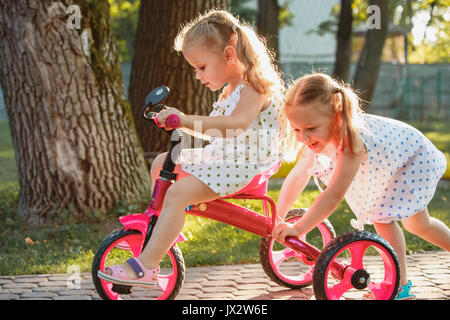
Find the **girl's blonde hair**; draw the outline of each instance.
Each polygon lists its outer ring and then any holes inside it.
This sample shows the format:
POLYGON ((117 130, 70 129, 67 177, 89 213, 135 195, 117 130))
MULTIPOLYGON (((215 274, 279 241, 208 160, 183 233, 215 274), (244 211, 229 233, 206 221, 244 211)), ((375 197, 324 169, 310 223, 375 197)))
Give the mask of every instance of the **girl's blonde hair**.
POLYGON ((221 53, 227 46, 232 45, 236 48, 237 57, 244 67, 244 80, 257 90, 261 94, 263 94, 269 97, 273 95, 282 93, 284 90, 284 86, 282 78, 273 61, 274 55, 267 49, 264 39, 256 35, 253 29, 247 25, 239 22, 238 18, 234 17, 231 13, 221 10, 211 10, 199 16, 192 21, 182 27, 174 41, 174 49, 178 52, 182 52, 186 45, 202 45, 206 48, 216 50, 221 53))
POLYGON ((334 116, 340 114, 342 121, 340 129, 337 133, 342 139, 342 148, 348 147, 352 153, 356 155, 364 152, 364 145, 359 135, 360 130, 363 129, 361 125, 361 115, 363 112, 360 107, 360 100, 358 96, 349 85, 338 81, 326 74, 320 73, 312 73, 301 77, 292 84, 286 96, 285 108, 300 107, 305 104, 319 102, 319 107, 326 106, 327 112, 329 112, 334 116), (341 99, 342 103, 338 103, 337 94, 341 95, 341 99))

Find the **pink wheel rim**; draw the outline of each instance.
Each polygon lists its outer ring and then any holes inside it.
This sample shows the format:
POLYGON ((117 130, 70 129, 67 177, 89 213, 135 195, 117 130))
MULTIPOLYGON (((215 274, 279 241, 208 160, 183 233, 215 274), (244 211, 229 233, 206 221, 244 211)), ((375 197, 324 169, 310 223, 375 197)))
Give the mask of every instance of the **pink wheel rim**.
MULTIPOLYGON (((271 254, 269 255, 272 268, 280 279, 286 282, 290 283, 294 285, 302 285, 306 284, 311 283, 313 274, 314 266, 315 262, 308 259, 302 254, 292 249, 286 247, 283 249, 274 251, 273 248, 275 241, 276 240, 272 239, 270 245, 271 250, 271 254), (304 264, 309 266, 308 270, 301 274, 295 276, 284 273, 280 270, 281 265, 285 262, 293 257, 298 261, 304 264)), ((324 248, 328 242, 332 240, 333 236, 325 225, 322 223, 317 226, 322 236, 323 246, 324 248)), ((306 234, 299 238, 306 243, 306 234)), ((297 217, 299 218, 289 220, 289 222, 297 221, 301 217, 297 217)))
POLYGON ((383 246, 375 242, 367 241, 355 241, 345 246, 337 253, 333 257, 327 267, 325 279, 325 290, 327 298, 331 300, 338 300, 349 290, 354 289, 351 280, 354 271, 365 268, 363 260, 365 254, 368 248, 371 247, 375 249, 381 258, 384 266, 384 278, 380 281, 370 281, 366 288, 371 291, 376 300, 387 300, 391 298, 394 292, 397 279, 397 271, 395 262, 389 251, 383 246), (331 266, 333 261, 346 249, 350 254, 350 264, 345 271, 343 279, 336 284, 329 286, 328 283, 329 277, 332 273, 331 266))
MULTIPOLYGON (((104 270, 106 259, 113 248, 128 251, 132 251, 133 257, 137 257, 140 254, 143 242, 143 238, 141 234, 133 234, 120 238, 109 246, 102 256, 99 268, 100 270, 104 270)), ((172 266, 172 271, 167 274, 162 274, 158 275, 158 286, 162 292, 155 300, 165 300, 171 293, 176 283, 178 269, 174 255, 170 251, 166 252, 169 256, 172 266)), ((99 278, 104 291, 111 300, 119 300, 121 299, 120 295, 112 290, 112 284, 99 278)))

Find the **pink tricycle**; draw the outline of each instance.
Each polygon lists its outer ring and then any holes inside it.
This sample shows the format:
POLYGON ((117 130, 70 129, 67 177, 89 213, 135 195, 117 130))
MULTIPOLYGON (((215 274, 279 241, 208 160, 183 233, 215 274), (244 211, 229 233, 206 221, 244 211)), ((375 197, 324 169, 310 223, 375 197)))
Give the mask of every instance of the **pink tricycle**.
MULTIPOLYGON (((186 213, 216 220, 253 233, 262 236, 259 251, 260 261, 264 270, 271 280, 280 285, 294 289, 299 289, 313 284, 315 299, 360 299, 370 291, 377 300, 395 299, 399 284, 399 266, 396 254, 387 241, 375 234, 365 231, 348 232, 335 238, 335 231, 329 221, 325 220, 309 233, 299 238, 287 237, 284 243, 279 243, 271 238, 272 229, 277 224, 277 214, 275 202, 266 194, 268 179, 278 170, 279 165, 253 179, 250 184, 235 194, 206 203, 194 204, 186 209, 186 213), (259 213, 228 201, 230 199, 249 199, 262 201, 263 212, 259 213)), ((187 239, 181 233, 161 262, 161 271, 158 277, 159 282, 157 288, 153 289, 114 285, 98 278, 97 272, 106 266, 121 263, 131 257, 137 257, 151 238, 152 232, 157 222, 166 192, 176 178, 175 170, 176 154, 183 140, 183 133, 177 128, 179 120, 174 114, 166 120, 166 127, 174 128, 166 131, 171 137, 171 145, 153 192, 149 206, 144 213, 127 215, 119 218, 123 227, 109 234, 98 248, 94 257, 92 267, 92 277, 97 291, 101 298, 114 300, 127 298, 174 299, 181 290, 185 276, 185 266, 182 254, 177 243, 187 239)), ((156 114, 167 107, 159 103, 170 93, 168 87, 158 87, 147 95, 142 113, 145 118, 157 123, 156 114)), ((291 222, 301 219, 306 209, 292 209, 286 217, 286 221, 291 222)))

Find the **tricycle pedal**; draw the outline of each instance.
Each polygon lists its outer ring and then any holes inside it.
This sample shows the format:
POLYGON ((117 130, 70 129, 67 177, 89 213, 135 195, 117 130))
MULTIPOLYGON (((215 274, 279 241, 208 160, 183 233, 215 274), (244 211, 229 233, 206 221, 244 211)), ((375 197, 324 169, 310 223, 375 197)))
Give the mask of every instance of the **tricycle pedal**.
POLYGON ((120 294, 131 294, 132 292, 132 288, 131 286, 127 286, 115 284, 113 284, 112 289, 112 291, 117 293, 120 294))

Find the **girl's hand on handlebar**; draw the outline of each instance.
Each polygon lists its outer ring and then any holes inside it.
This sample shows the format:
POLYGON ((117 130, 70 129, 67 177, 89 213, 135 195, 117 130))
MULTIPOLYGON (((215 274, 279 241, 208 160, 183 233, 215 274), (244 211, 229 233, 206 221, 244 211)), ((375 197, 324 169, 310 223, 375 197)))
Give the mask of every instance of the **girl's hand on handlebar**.
POLYGON ((282 243, 288 235, 289 236, 299 237, 300 233, 296 230, 295 225, 286 223, 282 222, 284 223, 277 224, 274 228, 272 232, 272 237, 276 240, 282 243))
MULTIPOLYGON (((164 110, 163 110, 157 114, 157 119, 160 124, 161 124, 165 124, 168 117, 173 114, 177 114, 180 119, 181 125, 183 122, 183 117, 186 115, 180 111, 178 109, 170 107, 164 110)), ((168 128, 164 125, 165 129, 170 129, 172 128, 168 128)))

